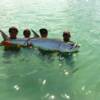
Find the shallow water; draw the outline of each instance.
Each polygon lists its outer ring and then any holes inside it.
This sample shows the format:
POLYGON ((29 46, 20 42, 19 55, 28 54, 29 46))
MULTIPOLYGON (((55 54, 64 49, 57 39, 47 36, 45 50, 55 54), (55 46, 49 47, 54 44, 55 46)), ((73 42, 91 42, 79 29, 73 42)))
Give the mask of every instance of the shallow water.
POLYGON ((37 33, 40 28, 45 27, 49 30, 49 38, 57 38, 62 39, 62 32, 65 30, 69 30, 72 34, 72 40, 78 42, 80 45, 80 52, 71 56, 61 57, 56 54, 49 55, 43 55, 39 53, 39 51, 31 49, 23 48, 19 53, 13 52, 7 52, 3 51, 3 47, 0 47, 0 100, 57 100, 99 100, 100 96, 100 79, 99 75, 100 71, 99 57, 100 53, 100 41, 99 43, 100 35, 100 17, 99 19, 100 13, 100 0, 56 0, 58 1, 50 0, 27 0, 29 1, 21 0, 4 0, 0 2, 1 9, 0 7, 0 28, 8 34, 8 28, 11 26, 17 26, 19 29, 19 37, 23 37, 22 34, 22 30, 25 28, 33 28, 37 33))

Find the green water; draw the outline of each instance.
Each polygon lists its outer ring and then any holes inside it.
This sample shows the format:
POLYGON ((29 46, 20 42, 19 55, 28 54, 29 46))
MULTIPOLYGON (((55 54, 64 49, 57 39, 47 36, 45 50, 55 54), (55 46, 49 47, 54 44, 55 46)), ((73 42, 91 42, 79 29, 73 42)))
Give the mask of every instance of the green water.
MULTIPOLYGON (((40 28, 45 27, 49 30, 49 38, 57 38, 62 39, 62 32, 65 30, 69 30, 72 35, 72 40, 78 42, 80 45, 80 52, 71 56, 66 56, 65 58, 57 56, 57 54, 53 54, 52 56, 48 55, 41 55, 38 51, 31 49, 24 48, 18 53, 4 52, 2 47, 0 47, 0 100, 99 100, 100 98, 100 69, 99 59, 100 53, 100 15, 100 0, 25 0, 2 0, 0 3, 0 29, 4 30, 8 35, 8 28, 11 26, 17 26, 19 30, 19 34, 18 37, 22 37, 22 30, 25 28, 33 28, 37 33, 40 28)), ((0 40, 2 40, 1 36, 0 40)))

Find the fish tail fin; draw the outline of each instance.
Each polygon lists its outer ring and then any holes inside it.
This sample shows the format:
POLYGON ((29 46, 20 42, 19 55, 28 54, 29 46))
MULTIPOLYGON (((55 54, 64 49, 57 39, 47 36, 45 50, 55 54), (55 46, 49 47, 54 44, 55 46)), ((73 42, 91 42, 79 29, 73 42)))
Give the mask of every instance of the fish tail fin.
POLYGON ((4 41, 8 40, 10 38, 1 30, 0 29, 0 33, 4 41))

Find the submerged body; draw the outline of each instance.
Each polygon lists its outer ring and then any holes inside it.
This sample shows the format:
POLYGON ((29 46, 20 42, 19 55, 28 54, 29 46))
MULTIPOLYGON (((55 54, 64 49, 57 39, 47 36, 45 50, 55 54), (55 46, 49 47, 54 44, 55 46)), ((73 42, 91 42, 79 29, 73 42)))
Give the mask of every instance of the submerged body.
POLYGON ((35 38, 31 39, 16 39, 7 41, 9 42, 9 43, 23 46, 27 46, 31 45, 31 46, 39 48, 45 50, 51 51, 66 52, 77 52, 79 48, 79 46, 77 46, 77 45, 70 42, 66 43, 64 43, 64 42, 60 40, 50 39, 44 39, 38 38, 35 38))

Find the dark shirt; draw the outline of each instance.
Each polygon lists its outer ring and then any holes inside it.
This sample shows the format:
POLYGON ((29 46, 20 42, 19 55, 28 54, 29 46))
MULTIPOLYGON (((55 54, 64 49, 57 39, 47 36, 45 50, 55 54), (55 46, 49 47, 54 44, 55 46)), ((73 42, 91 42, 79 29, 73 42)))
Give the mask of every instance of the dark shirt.
POLYGON ((20 49, 20 47, 16 45, 11 45, 13 46, 5 46, 4 49, 6 51, 19 51, 20 49))

